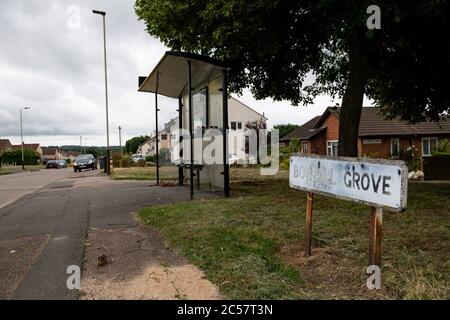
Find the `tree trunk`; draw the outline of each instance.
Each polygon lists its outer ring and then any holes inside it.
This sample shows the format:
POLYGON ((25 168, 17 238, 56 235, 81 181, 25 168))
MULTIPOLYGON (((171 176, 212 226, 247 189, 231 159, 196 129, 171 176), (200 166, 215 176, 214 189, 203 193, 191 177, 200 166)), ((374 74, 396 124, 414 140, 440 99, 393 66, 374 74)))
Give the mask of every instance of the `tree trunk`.
POLYGON ((368 75, 368 59, 364 49, 359 45, 355 43, 350 45, 349 56, 349 75, 345 92, 343 97, 339 115, 339 137, 338 152, 339 156, 343 156, 354 157, 358 156, 358 133, 363 101, 368 75))

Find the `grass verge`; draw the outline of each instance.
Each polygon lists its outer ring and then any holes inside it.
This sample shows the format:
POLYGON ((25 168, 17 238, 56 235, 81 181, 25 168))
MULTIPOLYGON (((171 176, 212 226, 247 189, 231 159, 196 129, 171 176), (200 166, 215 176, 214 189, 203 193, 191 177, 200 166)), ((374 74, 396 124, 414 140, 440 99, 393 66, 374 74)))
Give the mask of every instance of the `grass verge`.
MULTIPOLYGON (((0 170, 0 175, 3 175, 16 173, 23 172, 22 167, 20 166, 6 166, 8 167, 3 166, 2 167, 0 170)), ((35 165, 31 166, 25 166, 25 172, 30 172, 37 171, 44 168, 44 166, 40 165, 35 165)))
MULTIPOLYGON (((133 167, 129 168, 114 168, 111 177, 115 180, 156 180, 156 167, 133 167)), ((174 166, 168 167, 160 167, 160 179, 167 180, 173 180, 178 179, 178 168, 174 166)))
POLYGON ((367 261, 369 209, 362 205, 320 196, 316 196, 313 230, 313 257, 305 257, 302 252, 303 248, 306 194, 289 188, 286 171, 274 177, 263 178, 256 175, 257 171, 253 169, 233 169, 232 197, 228 199, 221 198, 145 208, 139 211, 141 221, 158 229, 166 238, 172 247, 176 248, 193 263, 205 271, 207 278, 217 285, 224 296, 231 299, 378 299, 449 299, 450 273, 449 253, 450 243, 450 184, 410 183, 407 212, 398 214, 386 212, 383 218, 383 290, 371 292, 365 287, 367 261))

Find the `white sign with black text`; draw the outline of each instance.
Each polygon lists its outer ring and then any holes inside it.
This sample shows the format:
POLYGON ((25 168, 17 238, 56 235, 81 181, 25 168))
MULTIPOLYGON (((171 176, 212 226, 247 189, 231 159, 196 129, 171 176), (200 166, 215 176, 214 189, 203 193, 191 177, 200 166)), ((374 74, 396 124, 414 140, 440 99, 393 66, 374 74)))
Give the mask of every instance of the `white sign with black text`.
POLYGON ((290 178, 289 176, 290 187, 306 191, 363 203, 371 206, 386 207, 394 211, 402 211, 406 209, 407 199, 407 168, 403 161, 376 159, 348 158, 340 157, 330 157, 311 155, 292 155, 290 162, 290 178))

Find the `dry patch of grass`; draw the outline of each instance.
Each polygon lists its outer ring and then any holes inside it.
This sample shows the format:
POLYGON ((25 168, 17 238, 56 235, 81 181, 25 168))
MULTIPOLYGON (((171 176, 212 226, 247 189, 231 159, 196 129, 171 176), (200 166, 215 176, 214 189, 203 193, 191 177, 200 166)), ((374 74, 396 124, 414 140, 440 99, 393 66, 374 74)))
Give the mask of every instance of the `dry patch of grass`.
POLYGON ((232 197, 198 201, 146 208, 140 211, 141 221, 157 228, 167 239, 171 245, 177 248, 192 262, 203 270, 208 278, 218 286, 224 296, 233 299, 398 299, 450 299, 450 263, 448 258, 450 245, 450 184, 409 184, 408 211, 397 214, 388 212, 384 213, 383 234, 382 291, 370 292, 365 286, 367 278, 369 208, 363 205, 321 196, 316 197, 313 228, 313 257, 303 257, 306 193, 289 188, 286 171, 271 177, 258 176, 256 169, 243 169, 237 168, 232 170, 232 197))
MULTIPOLYGON (((156 180, 156 167, 132 167, 128 168, 114 168, 111 177, 115 180, 156 180)), ((160 179, 167 180, 173 180, 178 179, 178 168, 174 166, 167 167, 160 167, 160 179)))

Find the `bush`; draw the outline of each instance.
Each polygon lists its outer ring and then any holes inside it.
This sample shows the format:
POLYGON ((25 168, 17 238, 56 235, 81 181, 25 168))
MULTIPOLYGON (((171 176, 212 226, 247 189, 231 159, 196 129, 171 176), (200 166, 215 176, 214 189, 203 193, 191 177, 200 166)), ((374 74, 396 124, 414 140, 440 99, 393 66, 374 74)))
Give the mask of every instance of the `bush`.
POLYGON ((420 169, 420 159, 419 154, 417 148, 413 145, 408 147, 401 150, 400 153, 400 159, 404 161, 407 165, 409 171, 416 171, 420 169))
POLYGON ((126 155, 124 155, 121 160, 121 167, 126 168, 131 166, 132 162, 130 156, 126 155))
MULTIPOLYGON (((21 150, 14 150, 16 151, 5 152, 3 153, 2 158, 2 162, 9 164, 13 164, 15 163, 18 165, 22 163, 22 154, 21 150)), ((24 149, 24 164, 27 165, 35 165, 37 164, 39 159, 39 155, 36 151, 28 149, 24 149)))
POLYGON ((440 139, 442 140, 438 140, 438 141, 435 148, 432 151, 432 156, 439 155, 449 155, 450 153, 450 145, 448 140, 446 139, 440 139))
POLYGON ((280 156, 281 155, 290 155, 290 148, 288 147, 283 147, 279 149, 280 156))
POLYGON ((145 161, 148 162, 155 162, 155 156, 153 155, 149 155, 145 157, 145 161))
POLYGON ((145 167, 147 164, 145 160, 141 159, 137 161, 137 166, 140 167, 145 167))
POLYGON ((122 159, 123 157, 122 153, 118 152, 114 152, 112 155, 113 167, 120 167, 122 164, 122 159))
POLYGON ((298 139, 294 138, 289 143, 289 149, 290 153, 298 153, 299 151, 300 145, 300 141, 298 139))
POLYGON ((287 158, 283 160, 280 163, 280 169, 285 170, 289 170, 290 166, 290 158, 287 158))

